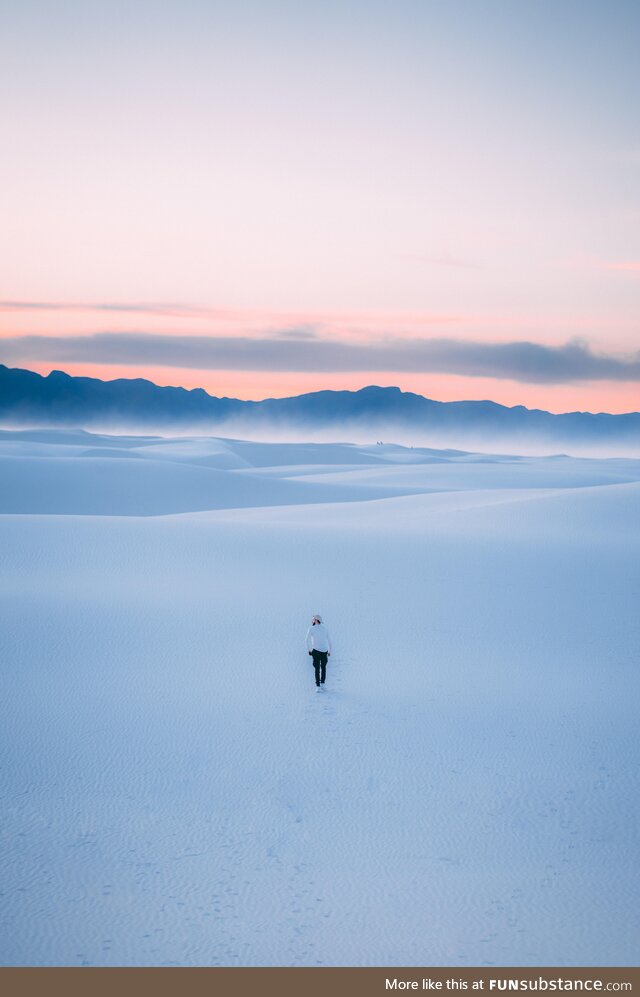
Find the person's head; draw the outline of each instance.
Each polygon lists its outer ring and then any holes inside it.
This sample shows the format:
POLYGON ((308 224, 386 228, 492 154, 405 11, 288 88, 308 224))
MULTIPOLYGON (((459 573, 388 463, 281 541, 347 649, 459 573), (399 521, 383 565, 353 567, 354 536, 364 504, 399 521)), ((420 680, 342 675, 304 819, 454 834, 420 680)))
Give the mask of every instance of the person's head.
POLYGON ((319 614, 315 614, 312 618, 312 625, 320 624, 322 622, 322 618, 319 614))

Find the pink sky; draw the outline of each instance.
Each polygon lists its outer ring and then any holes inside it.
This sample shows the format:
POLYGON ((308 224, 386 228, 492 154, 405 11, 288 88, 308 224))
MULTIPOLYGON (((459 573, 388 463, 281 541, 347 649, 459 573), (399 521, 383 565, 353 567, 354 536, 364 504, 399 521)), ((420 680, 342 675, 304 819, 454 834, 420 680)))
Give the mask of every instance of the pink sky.
POLYGON ((14 6, 0 35, 0 105, 5 139, 0 170, 0 298, 15 305, 0 307, 0 362, 46 372, 55 367, 99 377, 136 376, 243 398, 288 395, 310 390, 391 384, 442 400, 484 398, 552 410, 640 410, 640 150, 634 94, 640 87, 637 4, 622 4, 613 18, 607 5, 560 4, 552 12, 541 3, 479 4, 473 0, 437 5, 410 0, 387 4, 206 3, 190 0, 114 5, 98 2, 46 4, 26 0, 14 6), (367 369, 366 345, 412 355, 408 342, 440 343, 439 364, 367 369), (333 365, 287 370, 280 340, 294 331, 336 358, 333 365), (178 357, 177 341, 211 336, 215 365, 178 357), (252 340, 273 343, 282 364, 251 358, 252 340), (359 354, 362 370, 340 358, 336 343, 359 354), (130 340, 139 335, 171 337, 150 348, 130 340), (78 341, 104 332, 121 338, 86 346, 78 341))

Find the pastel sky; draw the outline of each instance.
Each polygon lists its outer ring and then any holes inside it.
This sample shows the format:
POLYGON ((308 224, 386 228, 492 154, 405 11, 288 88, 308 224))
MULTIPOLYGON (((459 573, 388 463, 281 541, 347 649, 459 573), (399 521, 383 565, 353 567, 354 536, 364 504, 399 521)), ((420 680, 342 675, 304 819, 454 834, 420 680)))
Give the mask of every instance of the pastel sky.
POLYGON ((294 394, 309 390, 391 383, 438 399, 481 398, 553 410, 640 410, 640 4, 635 0, 327 0, 323 2, 182 0, 0 0, 0 362, 46 372, 54 368, 101 377, 141 377, 246 398, 294 394))

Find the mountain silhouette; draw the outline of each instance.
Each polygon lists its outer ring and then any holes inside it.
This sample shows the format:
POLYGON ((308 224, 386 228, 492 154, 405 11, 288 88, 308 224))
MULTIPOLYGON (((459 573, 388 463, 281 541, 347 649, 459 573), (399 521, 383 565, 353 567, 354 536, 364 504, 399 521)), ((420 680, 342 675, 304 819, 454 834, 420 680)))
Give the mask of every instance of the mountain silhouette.
POLYGON ((508 407, 489 401, 440 402, 394 387, 369 386, 355 391, 324 390, 291 397, 249 401, 210 395, 203 389, 159 386, 145 379, 120 379, 105 381, 95 378, 71 376, 55 369, 47 377, 28 370, 9 368, 0 364, 0 421, 6 425, 99 428, 107 427, 166 431, 186 428, 216 435, 241 427, 243 432, 270 429, 327 430, 351 427, 376 433, 396 430, 413 431, 449 442, 486 439, 498 442, 533 440, 547 444, 609 444, 640 447, 640 412, 620 414, 577 412, 558 414, 518 406, 508 407))

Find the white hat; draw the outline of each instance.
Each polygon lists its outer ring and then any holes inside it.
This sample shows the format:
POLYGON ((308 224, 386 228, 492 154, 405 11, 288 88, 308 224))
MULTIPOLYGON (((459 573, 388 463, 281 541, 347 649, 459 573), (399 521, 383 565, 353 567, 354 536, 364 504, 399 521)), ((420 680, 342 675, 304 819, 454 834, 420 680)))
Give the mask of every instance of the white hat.
POLYGON ((315 614, 312 618, 312 620, 317 622, 318 623, 322 623, 322 618, 319 614, 315 614))

